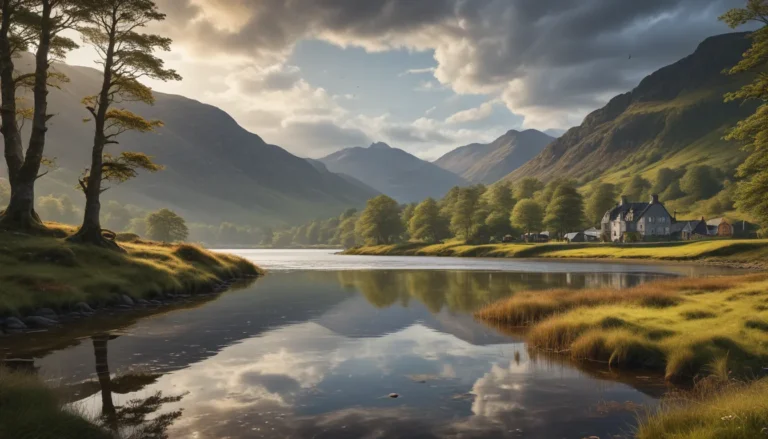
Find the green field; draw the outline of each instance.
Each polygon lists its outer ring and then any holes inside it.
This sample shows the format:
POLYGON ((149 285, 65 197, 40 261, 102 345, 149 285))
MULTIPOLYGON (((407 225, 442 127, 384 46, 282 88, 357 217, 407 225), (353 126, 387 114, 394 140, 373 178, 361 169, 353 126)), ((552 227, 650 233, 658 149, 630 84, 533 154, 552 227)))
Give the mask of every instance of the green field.
POLYGON ((96 247, 69 243, 63 238, 74 231, 72 227, 53 224, 47 224, 59 237, 40 237, 0 231, 0 315, 21 315, 42 307, 64 310, 79 302, 100 306, 118 303, 122 294, 134 299, 151 298, 167 293, 179 293, 192 294, 211 290, 214 285, 226 280, 261 274, 260 270, 248 261, 234 256, 210 252, 198 246, 187 244, 168 244, 145 241, 123 242, 119 243, 127 253, 121 253, 96 247))
POLYGON ((567 258, 590 259, 626 259, 676 261, 704 261, 749 267, 762 268, 768 266, 768 240, 710 240, 704 241, 627 244, 528 244, 522 243, 475 245, 467 245, 460 241, 452 241, 442 244, 433 244, 411 243, 360 247, 347 250, 343 254, 390 256, 398 255, 411 256, 493 257, 518 258, 567 258))

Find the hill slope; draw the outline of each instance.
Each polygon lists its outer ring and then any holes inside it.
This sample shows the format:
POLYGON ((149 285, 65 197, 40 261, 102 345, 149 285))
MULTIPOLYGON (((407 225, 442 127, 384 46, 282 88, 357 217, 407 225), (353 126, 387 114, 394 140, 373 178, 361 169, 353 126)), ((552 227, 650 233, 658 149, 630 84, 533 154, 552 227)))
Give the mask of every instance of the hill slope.
MULTIPOLYGON (((162 120, 166 124, 155 133, 147 134, 128 133, 121 137, 121 144, 108 147, 111 154, 126 150, 141 151, 153 156, 158 163, 165 165, 166 169, 155 174, 143 174, 136 179, 110 189, 103 197, 148 208, 170 207, 190 220, 217 224, 223 221, 245 223, 253 221, 286 222, 295 223, 322 215, 332 215, 349 207, 360 207, 377 192, 361 184, 319 168, 277 146, 268 144, 257 135, 247 131, 223 110, 180 96, 156 93, 156 105, 130 104, 129 108, 145 117, 162 120)), ((47 156, 56 158, 58 169, 39 181, 38 194, 71 191, 75 201, 81 200, 82 195, 73 192, 77 175, 89 164, 93 125, 82 121, 89 115, 80 102, 83 97, 95 93, 101 81, 99 71, 88 68, 56 64, 54 69, 67 75, 71 81, 59 90, 51 89, 49 111, 55 115, 51 120, 46 151, 47 156)), ((31 69, 31 58, 27 55, 16 62, 19 70, 31 69)))
POLYGON ((472 182, 488 184, 494 183, 526 163, 540 153, 555 138, 536 130, 517 131, 511 130, 490 144, 472 144, 458 148, 444 155, 433 163, 456 174, 472 182))
POLYGON ((384 143, 375 143, 367 148, 357 147, 345 149, 319 159, 331 172, 345 174, 362 181, 377 190, 394 198, 400 202, 417 202, 429 197, 440 198, 454 186, 463 186, 469 183, 464 179, 431 163, 422 160, 402 150, 391 147, 384 143))
POLYGON ((536 177, 546 181, 558 177, 576 178, 585 183, 600 178, 606 181, 620 182, 638 173, 652 178, 659 167, 677 168, 696 163, 705 163, 727 170, 733 170, 744 158, 738 144, 723 141, 722 137, 728 128, 754 111, 755 104, 723 103, 723 93, 739 88, 748 78, 722 75, 723 70, 737 63, 751 43, 743 32, 712 37, 702 42, 693 54, 648 76, 632 91, 615 97, 604 107, 588 115, 580 126, 571 129, 544 149, 538 156, 506 177, 505 180, 515 181, 528 176, 536 177))

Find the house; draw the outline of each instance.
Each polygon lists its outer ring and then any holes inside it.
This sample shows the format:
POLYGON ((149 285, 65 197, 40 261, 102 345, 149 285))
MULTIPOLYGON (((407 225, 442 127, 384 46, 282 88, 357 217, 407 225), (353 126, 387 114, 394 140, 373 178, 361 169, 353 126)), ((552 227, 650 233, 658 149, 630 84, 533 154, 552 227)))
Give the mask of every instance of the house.
POLYGON ((610 236, 610 241, 619 242, 626 240, 628 234, 635 234, 642 239, 649 239, 668 238, 671 233, 673 218, 654 193, 648 203, 636 202, 629 202, 626 196, 621 198, 621 203, 606 213, 601 222, 601 235, 610 236))
POLYGON ((564 238, 568 243, 579 242, 587 242, 587 240, 586 236, 584 232, 572 232, 574 233, 569 233, 565 234, 564 238))
POLYGON ((545 231, 546 232, 534 233, 529 233, 522 235, 521 239, 527 242, 541 243, 545 243, 549 242, 549 232, 545 231))
POLYGON ((601 230, 598 229, 594 227, 593 227, 589 229, 588 229, 583 232, 586 237, 587 242, 598 242, 601 240, 602 234, 601 230))
POLYGON ((730 224, 726 218, 721 217, 713 219, 707 221, 708 234, 711 236, 728 237, 732 237, 734 234, 734 227, 730 224))
POLYGON ((687 221, 681 221, 675 222, 672 226, 671 236, 673 239, 684 240, 701 239, 709 236, 709 232, 707 222, 702 218, 701 220, 687 221))

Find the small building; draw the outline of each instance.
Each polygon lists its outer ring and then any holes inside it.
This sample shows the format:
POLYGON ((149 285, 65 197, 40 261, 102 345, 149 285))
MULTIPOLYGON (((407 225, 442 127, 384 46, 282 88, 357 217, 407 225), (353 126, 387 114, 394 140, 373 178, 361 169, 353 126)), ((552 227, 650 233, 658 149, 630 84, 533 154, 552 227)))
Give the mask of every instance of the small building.
POLYGON ((711 219, 707 221, 708 234, 711 236, 726 237, 732 237, 734 234, 734 228, 726 218, 723 217, 719 218, 711 219))
POLYGON ((702 218, 701 220, 683 221, 679 221, 674 223, 671 228, 671 236, 673 239, 684 240, 689 240, 705 238, 709 236, 709 230, 706 221, 702 218))
POLYGON ((601 235, 610 236, 610 240, 614 242, 624 241, 626 234, 635 234, 644 239, 670 238, 673 217, 659 200, 658 195, 653 194, 647 203, 628 202, 627 197, 621 197, 621 203, 606 213, 601 222, 601 235))
POLYGON ((601 230, 598 229, 594 227, 593 227, 589 229, 588 229, 583 232, 586 238, 587 242, 598 242, 601 240, 602 234, 601 230))
POLYGON ((572 232, 574 233, 569 233, 565 234, 564 238, 568 243, 581 242, 587 242, 587 238, 584 232, 572 232))
POLYGON ((529 233, 522 235, 521 239, 526 242, 541 243, 545 243, 549 242, 549 232, 545 232, 533 233, 529 233))

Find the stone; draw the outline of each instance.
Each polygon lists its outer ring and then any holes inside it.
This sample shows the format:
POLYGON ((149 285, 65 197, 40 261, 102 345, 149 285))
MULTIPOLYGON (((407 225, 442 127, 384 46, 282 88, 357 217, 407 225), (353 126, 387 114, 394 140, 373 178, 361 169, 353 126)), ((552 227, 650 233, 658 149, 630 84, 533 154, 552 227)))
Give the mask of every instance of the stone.
POLYGON ((387 396, 389 396, 389 398, 398 398, 399 396, 399 394, 395 393, 391 393, 387 396))
POLYGON ((138 299, 137 298, 136 303, 143 305, 147 305, 150 303, 146 300, 142 299, 138 299))
POLYGON ((47 328, 55 326, 59 323, 54 320, 39 316, 29 316, 23 321, 27 326, 35 328, 47 328))
POLYGON ((83 302, 80 302, 76 304, 75 303, 74 308, 75 310, 81 313, 94 313, 94 311, 87 303, 83 302))
POLYGON ((33 315, 43 317, 52 320, 58 320, 58 315, 56 312, 49 308, 42 308, 35 311, 33 315))
POLYGON ((14 330, 22 330, 27 328, 27 326, 19 319, 15 317, 7 317, 4 323, 5 329, 14 330))
POLYGON ((150 300, 149 303, 153 305, 160 306, 158 305, 162 305, 162 302, 161 302, 157 300, 150 300))
POLYGON ((121 294, 121 300, 124 305, 133 306, 134 304, 134 302, 132 298, 127 295, 123 294, 122 296, 121 294))

